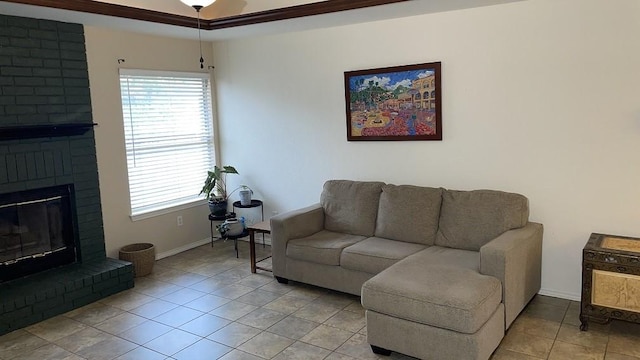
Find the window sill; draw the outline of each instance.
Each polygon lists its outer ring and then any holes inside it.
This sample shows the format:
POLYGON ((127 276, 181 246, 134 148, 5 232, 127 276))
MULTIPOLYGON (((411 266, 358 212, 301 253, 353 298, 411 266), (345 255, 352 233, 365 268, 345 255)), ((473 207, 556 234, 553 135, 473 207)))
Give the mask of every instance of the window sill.
POLYGON ((192 201, 182 204, 160 209, 148 211, 146 212, 133 215, 130 215, 131 220, 135 222, 136 221, 143 220, 164 215, 187 209, 204 205, 206 205, 207 201, 203 199, 200 200, 192 201))

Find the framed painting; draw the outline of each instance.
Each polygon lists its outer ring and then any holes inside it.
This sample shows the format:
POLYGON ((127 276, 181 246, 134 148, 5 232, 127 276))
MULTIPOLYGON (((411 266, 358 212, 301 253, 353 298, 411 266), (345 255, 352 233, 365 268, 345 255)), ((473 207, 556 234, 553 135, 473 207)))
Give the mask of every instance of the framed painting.
POLYGON ((348 141, 393 140, 442 140, 441 89, 441 62, 428 63, 344 72, 345 86, 347 134, 348 141))

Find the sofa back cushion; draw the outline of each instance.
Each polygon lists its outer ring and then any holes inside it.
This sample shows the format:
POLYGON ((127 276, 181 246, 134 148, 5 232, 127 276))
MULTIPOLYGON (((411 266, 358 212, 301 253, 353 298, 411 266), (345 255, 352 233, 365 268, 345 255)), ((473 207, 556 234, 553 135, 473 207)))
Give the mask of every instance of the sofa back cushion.
POLYGON ((519 194, 488 190, 462 191, 444 190, 439 225, 435 243, 440 246, 477 251, 485 244, 499 235, 506 231, 522 227, 527 224, 529 212, 527 198, 519 194))
POLYGON ((324 226, 326 230, 370 237, 374 234, 376 220, 378 209, 378 205, 383 182, 368 182, 344 180, 329 180, 324 185, 323 191, 321 195, 321 204, 325 213, 325 222, 324 226))
POLYGON ((439 220, 443 189, 405 185, 398 185, 387 184, 382 187, 376 224, 375 236, 383 238, 427 245, 434 245, 439 220))

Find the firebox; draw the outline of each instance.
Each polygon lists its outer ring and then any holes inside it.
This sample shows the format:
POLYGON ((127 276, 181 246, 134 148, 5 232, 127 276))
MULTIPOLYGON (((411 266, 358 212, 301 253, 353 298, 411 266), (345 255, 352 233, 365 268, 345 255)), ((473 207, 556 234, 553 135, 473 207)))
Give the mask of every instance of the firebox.
POLYGON ((77 236, 73 196, 74 188, 72 184, 17 192, 5 194, 0 194, 0 283, 70 263, 76 262, 76 250, 77 236))

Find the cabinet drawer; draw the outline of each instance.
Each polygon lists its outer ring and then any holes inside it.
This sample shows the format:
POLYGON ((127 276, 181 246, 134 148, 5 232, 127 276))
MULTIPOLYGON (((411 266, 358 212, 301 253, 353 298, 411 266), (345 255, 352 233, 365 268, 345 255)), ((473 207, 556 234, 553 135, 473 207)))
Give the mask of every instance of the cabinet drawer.
POLYGON ((599 270, 594 269, 592 275, 591 304, 612 308, 636 312, 640 312, 640 275, 635 275, 599 270))

